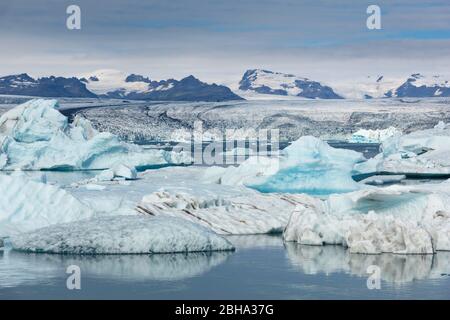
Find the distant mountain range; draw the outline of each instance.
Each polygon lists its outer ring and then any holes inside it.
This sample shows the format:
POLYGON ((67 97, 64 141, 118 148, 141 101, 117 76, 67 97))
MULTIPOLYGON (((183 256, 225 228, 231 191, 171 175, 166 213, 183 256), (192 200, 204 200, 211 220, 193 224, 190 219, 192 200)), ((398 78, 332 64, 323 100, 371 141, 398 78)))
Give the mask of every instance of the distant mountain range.
MULTIPOLYGON (((331 99, 350 98, 369 99, 373 98, 436 97, 450 97, 450 81, 444 80, 439 76, 426 77, 418 73, 412 75, 405 80, 397 79, 389 79, 381 75, 375 76, 369 76, 353 83, 343 83, 336 84, 333 88, 316 81, 294 75, 259 69, 252 69, 246 71, 239 84, 239 88, 244 96, 248 93, 255 93, 260 95, 285 96, 297 97, 315 99, 331 99)), ((252 98, 256 98, 253 94, 252 98)))
POLYGON ((35 79, 26 74, 13 75, 0 78, 0 94, 36 96, 47 97, 110 98, 136 100, 167 101, 215 101, 244 100, 231 91, 228 87, 215 84, 209 84, 202 82, 193 76, 189 76, 180 80, 171 79, 159 81, 155 81, 143 76, 133 74, 122 77, 122 73, 112 70, 97 72, 99 73, 80 78, 47 77, 35 79))
POLYGON ((413 74, 405 80, 399 79, 388 79, 381 75, 366 77, 352 83, 337 83, 333 86, 323 84, 323 83, 294 75, 260 69, 251 69, 246 71, 239 83, 239 90, 234 92, 228 87, 221 85, 205 83, 191 75, 180 80, 171 79, 158 81, 139 74, 126 74, 120 71, 107 69, 98 71, 78 77, 58 77, 52 76, 35 79, 26 74, 11 75, 0 78, 0 94, 48 97, 107 98, 134 100, 163 101, 222 101, 250 99, 283 99, 287 98, 304 99, 384 98, 429 97, 450 97, 450 82, 438 76, 427 77, 419 73, 413 74))

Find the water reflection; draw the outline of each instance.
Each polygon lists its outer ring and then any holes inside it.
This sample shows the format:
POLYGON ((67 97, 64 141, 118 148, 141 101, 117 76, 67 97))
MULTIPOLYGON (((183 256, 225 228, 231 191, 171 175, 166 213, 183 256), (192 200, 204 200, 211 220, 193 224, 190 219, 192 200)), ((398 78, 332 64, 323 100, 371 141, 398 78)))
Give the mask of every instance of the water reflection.
POLYGON ((65 276, 66 266, 73 265, 79 266, 83 274, 88 276, 115 279, 120 279, 124 281, 167 280, 180 280, 200 276, 215 267, 225 262, 232 253, 228 252, 195 253, 181 254, 133 255, 72 256, 68 255, 34 254, 29 254, 6 250, 0 257, 0 287, 14 287, 22 284, 31 285, 49 282, 53 279, 65 276))
POLYGON ((291 264, 306 274, 316 275, 322 273, 326 274, 339 273, 345 273, 358 276, 368 277, 367 268, 372 265, 379 266, 381 273, 380 275, 382 280, 395 284, 402 284, 424 279, 437 279, 450 276, 450 252, 439 252, 434 255, 403 255, 389 254, 373 255, 351 254, 344 248, 340 246, 306 246, 293 243, 285 243, 287 255, 291 264))

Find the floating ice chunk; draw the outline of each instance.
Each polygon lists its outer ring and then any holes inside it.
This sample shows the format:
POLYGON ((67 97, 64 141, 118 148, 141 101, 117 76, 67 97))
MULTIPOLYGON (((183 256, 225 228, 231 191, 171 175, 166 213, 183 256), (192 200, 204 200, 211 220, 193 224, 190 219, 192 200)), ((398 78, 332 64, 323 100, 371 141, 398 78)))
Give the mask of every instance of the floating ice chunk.
POLYGON ((376 175, 367 178, 359 182, 370 185, 380 185, 396 183, 400 182, 405 179, 406 179, 406 175, 376 175))
POLYGON ((419 254, 427 254, 442 250, 450 250, 450 194, 448 190, 449 182, 436 185, 412 186, 393 186, 380 189, 363 190, 341 195, 332 195, 326 200, 312 198, 307 202, 297 205, 297 209, 293 213, 284 232, 284 241, 292 241, 308 245, 339 244, 350 248, 350 252, 372 254, 384 253, 419 254))
POLYGON ((353 169, 356 164, 365 160, 362 154, 355 151, 333 148, 319 139, 309 136, 305 136, 296 141, 282 151, 280 158, 269 158, 263 161, 259 158, 251 158, 236 168, 228 168, 217 181, 221 183, 229 184, 242 183, 247 186, 263 192, 304 193, 318 195, 352 191, 358 189, 362 186, 358 184, 351 177, 353 169))
POLYGON ((98 218, 76 222, 51 226, 11 237, 11 242, 13 249, 22 251, 44 253, 75 254, 141 254, 222 251, 234 249, 230 242, 206 228, 182 219, 167 217, 125 216, 115 216, 98 218))
POLYGON ((114 171, 111 169, 106 169, 108 170, 104 170, 93 179, 95 181, 110 181, 114 179, 115 175, 114 176, 114 171))
POLYGON ((48 100, 36 99, 27 102, 3 114, 0 120, 0 169, 14 169, 18 168, 31 170, 48 169, 106 169, 121 163, 130 167, 145 166, 159 164, 190 162, 190 156, 185 153, 168 152, 161 150, 145 150, 139 146, 120 141, 116 136, 106 132, 98 133, 91 125, 89 121, 78 116, 74 120, 72 124, 68 124, 68 119, 58 111, 58 104, 56 100, 48 100))
POLYGON ((353 134, 349 140, 350 143, 380 143, 393 136, 401 134, 401 131, 400 131, 394 127, 390 127, 386 129, 372 130, 360 129, 353 134))
POLYGON ((13 177, 6 175, 0 174, 0 236, 8 236, 15 233, 27 231, 54 224, 74 221, 91 217, 95 214, 90 208, 82 203, 64 190, 54 186, 30 180, 25 177, 13 177))
POLYGON ((135 180, 137 177, 137 172, 135 168, 131 168, 123 164, 119 164, 114 166, 113 166, 112 170, 114 174, 114 177, 121 177, 130 180, 135 180))
POLYGON ((382 144, 382 153, 373 160, 377 162, 376 167, 376 172, 384 172, 404 174, 415 174, 430 175, 437 174, 450 175, 450 126, 441 122, 432 129, 423 130, 404 135, 396 135, 386 140, 382 144))

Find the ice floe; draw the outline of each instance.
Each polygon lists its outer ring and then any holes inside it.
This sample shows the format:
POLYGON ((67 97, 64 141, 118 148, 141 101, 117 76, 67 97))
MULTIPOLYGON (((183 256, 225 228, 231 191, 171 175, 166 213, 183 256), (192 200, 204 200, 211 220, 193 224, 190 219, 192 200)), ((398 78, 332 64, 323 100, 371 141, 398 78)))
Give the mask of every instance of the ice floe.
POLYGON ((190 163, 190 156, 184 153, 169 152, 160 150, 146 150, 136 145, 123 142, 116 136, 107 132, 97 132, 86 119, 77 115, 70 125, 67 118, 58 111, 58 102, 54 100, 35 99, 18 106, 2 115, 0 119, 0 169, 6 170, 19 169, 33 170, 46 169, 62 170, 75 169, 107 169, 119 164, 124 164, 131 167, 154 165, 172 163, 190 163))
POLYGON ((21 251, 45 253, 74 254, 144 254, 202 252, 230 250, 234 249, 230 242, 208 229, 182 219, 178 219, 170 217, 126 216, 116 216, 112 217, 104 217, 51 226, 11 237, 12 248, 21 251))
POLYGON ((299 139, 283 150, 279 158, 275 157, 271 158, 258 157, 250 158, 239 166, 225 169, 211 168, 206 173, 206 177, 221 184, 243 184, 262 192, 304 193, 318 195, 347 192, 359 189, 361 185, 356 183, 352 178, 352 174, 355 164, 365 161, 362 154, 354 151, 334 148, 319 139, 310 136, 306 136, 299 139))
POLYGON ((66 191, 56 186, 34 181, 22 176, 11 176, 0 174, 0 236, 7 236, 54 224, 68 222, 92 217, 95 213, 90 207, 84 204, 66 191))
POLYGON ((440 250, 450 250, 450 195, 448 191, 450 187, 450 181, 439 184, 404 186, 395 185, 383 188, 377 188, 362 190, 340 195, 332 195, 326 200, 311 197, 301 205, 297 205, 284 232, 284 241, 292 241, 308 245, 340 244, 349 248, 350 252, 372 254, 387 253, 410 254, 431 254, 440 250))

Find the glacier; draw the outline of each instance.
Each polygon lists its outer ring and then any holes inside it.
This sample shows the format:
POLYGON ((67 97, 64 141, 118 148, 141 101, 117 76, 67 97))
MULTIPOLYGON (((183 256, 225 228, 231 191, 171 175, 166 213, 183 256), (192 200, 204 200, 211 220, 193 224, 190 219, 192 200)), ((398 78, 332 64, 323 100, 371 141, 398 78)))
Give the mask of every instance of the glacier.
POLYGON ((166 217, 122 216, 96 218, 75 222, 55 225, 10 237, 13 250, 30 252, 64 254, 147 254, 201 252, 235 250, 230 242, 208 229, 181 219, 166 217))
POLYGON ((242 184, 262 192, 303 193, 319 195, 323 195, 353 191, 362 187, 351 178, 355 164, 366 161, 363 155, 355 151, 339 149, 331 147, 325 142, 311 136, 306 136, 299 139, 281 151, 279 158, 273 158, 255 157, 245 161, 237 168, 233 167, 225 169, 210 168, 205 175, 221 184, 242 184))
POLYGON ((159 150, 146 150, 136 145, 123 142, 116 136, 110 133, 96 131, 89 121, 77 115, 70 125, 68 119, 58 111, 59 106, 57 100, 50 100, 34 99, 16 107, 2 115, 0 119, 0 170, 7 170, 21 169, 26 170, 38 170, 47 169, 58 170, 107 169, 119 164, 124 164, 133 167, 173 163, 190 163, 190 156, 183 153, 170 152, 159 150))
POLYGON ((352 253, 378 254, 383 253, 410 254, 432 254, 438 251, 450 251, 450 195, 448 191, 450 186, 450 181, 438 184, 429 184, 405 186, 395 185, 383 188, 373 188, 340 195, 331 195, 326 199, 311 198, 302 204, 297 205, 283 234, 284 240, 309 245, 339 244, 349 248, 352 253))

